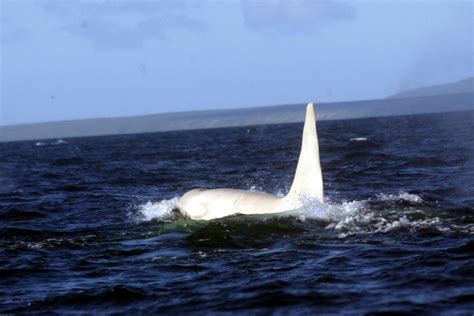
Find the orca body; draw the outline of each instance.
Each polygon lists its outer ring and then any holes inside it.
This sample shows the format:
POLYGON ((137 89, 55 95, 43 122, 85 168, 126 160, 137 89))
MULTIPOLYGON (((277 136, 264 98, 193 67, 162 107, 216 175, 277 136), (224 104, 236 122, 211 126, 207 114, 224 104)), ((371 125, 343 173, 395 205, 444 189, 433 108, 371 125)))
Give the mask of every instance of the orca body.
POLYGON ((177 208, 183 216, 196 220, 207 220, 224 217, 234 214, 260 214, 277 213, 296 209, 301 207, 306 199, 323 201, 323 183, 319 155, 319 148, 313 103, 307 105, 305 122, 303 131, 302 146, 294 179, 290 190, 286 196, 280 197, 264 193, 233 189, 195 189, 190 191, 183 195, 177 204, 177 208))

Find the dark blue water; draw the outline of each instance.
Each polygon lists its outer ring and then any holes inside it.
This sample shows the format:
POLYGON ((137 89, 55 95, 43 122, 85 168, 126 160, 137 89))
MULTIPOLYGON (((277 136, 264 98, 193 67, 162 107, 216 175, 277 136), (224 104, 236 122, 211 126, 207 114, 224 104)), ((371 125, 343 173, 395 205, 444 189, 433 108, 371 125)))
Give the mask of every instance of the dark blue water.
POLYGON ((70 139, 0 144, 0 312, 98 312, 102 313, 125 312, 219 312, 344 313, 357 314, 395 312, 458 314, 473 315, 474 303, 474 112, 323 122, 318 123, 322 162, 327 200, 325 204, 311 203, 302 210, 278 216, 237 216, 206 222, 175 219, 171 210, 178 197, 193 187, 229 187, 283 194, 289 189, 299 153, 302 124, 296 124, 70 139))

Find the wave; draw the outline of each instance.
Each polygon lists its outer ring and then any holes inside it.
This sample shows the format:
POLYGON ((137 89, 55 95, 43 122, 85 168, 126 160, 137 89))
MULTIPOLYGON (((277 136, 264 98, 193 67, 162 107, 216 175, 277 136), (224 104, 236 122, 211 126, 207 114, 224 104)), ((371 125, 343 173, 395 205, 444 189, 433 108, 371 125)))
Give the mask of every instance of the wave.
POLYGON ((7 310, 7 313, 19 313, 35 311, 36 312, 51 312, 51 308, 60 308, 61 311, 72 312, 77 312, 78 307, 91 306, 96 310, 98 306, 105 308, 109 307, 110 305, 115 306, 123 303, 146 298, 151 294, 139 288, 131 286, 120 285, 116 285, 112 287, 103 286, 99 288, 80 290, 71 290, 65 294, 46 296, 41 299, 35 300, 15 309, 7 310))
MULTIPOLYGON (((468 226, 455 226, 451 225, 432 212, 427 211, 422 198, 418 195, 406 192, 395 194, 379 193, 373 198, 357 201, 328 201, 323 202, 317 201, 306 201, 303 208, 280 213, 250 216, 264 221, 270 217, 287 218, 296 218, 302 222, 314 220, 325 222, 325 228, 334 231, 342 238, 353 234, 368 233, 385 233, 397 230, 408 230, 431 229, 441 232, 452 231, 472 233, 472 228, 468 226)), ((135 207, 136 211, 129 214, 131 218, 140 222, 144 222, 156 220, 161 221, 175 221, 173 211, 179 199, 178 197, 157 202, 148 201, 135 207)), ((235 215, 225 218, 218 219, 213 221, 226 221, 236 217, 243 219, 250 215, 235 215)))

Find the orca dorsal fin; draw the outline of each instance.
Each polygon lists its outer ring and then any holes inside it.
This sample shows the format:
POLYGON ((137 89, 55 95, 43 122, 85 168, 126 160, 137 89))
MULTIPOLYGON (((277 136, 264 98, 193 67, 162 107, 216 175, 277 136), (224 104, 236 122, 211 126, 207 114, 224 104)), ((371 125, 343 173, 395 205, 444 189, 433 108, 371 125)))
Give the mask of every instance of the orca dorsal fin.
POLYGON ((303 198, 323 200, 323 183, 319 152, 319 145, 316 127, 316 122, 313 103, 308 103, 307 107, 302 139, 302 143, 301 150, 293 182, 290 190, 287 196, 292 200, 300 200, 303 198))

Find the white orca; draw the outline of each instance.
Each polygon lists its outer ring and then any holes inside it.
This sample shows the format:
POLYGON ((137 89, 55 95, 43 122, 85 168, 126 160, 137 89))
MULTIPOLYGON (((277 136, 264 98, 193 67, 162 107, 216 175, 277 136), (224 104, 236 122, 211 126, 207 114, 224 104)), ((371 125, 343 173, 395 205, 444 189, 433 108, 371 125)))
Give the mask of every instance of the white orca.
POLYGON ((177 204, 177 208, 183 216, 196 220, 208 220, 223 217, 234 214, 260 214, 277 213, 296 209, 301 207, 306 199, 323 201, 323 184, 319 153, 319 148, 313 104, 309 103, 306 110, 306 115, 303 133, 301 150, 294 179, 289 193, 283 197, 279 197, 265 193, 255 192, 233 189, 195 189, 188 192, 183 195, 177 204))

